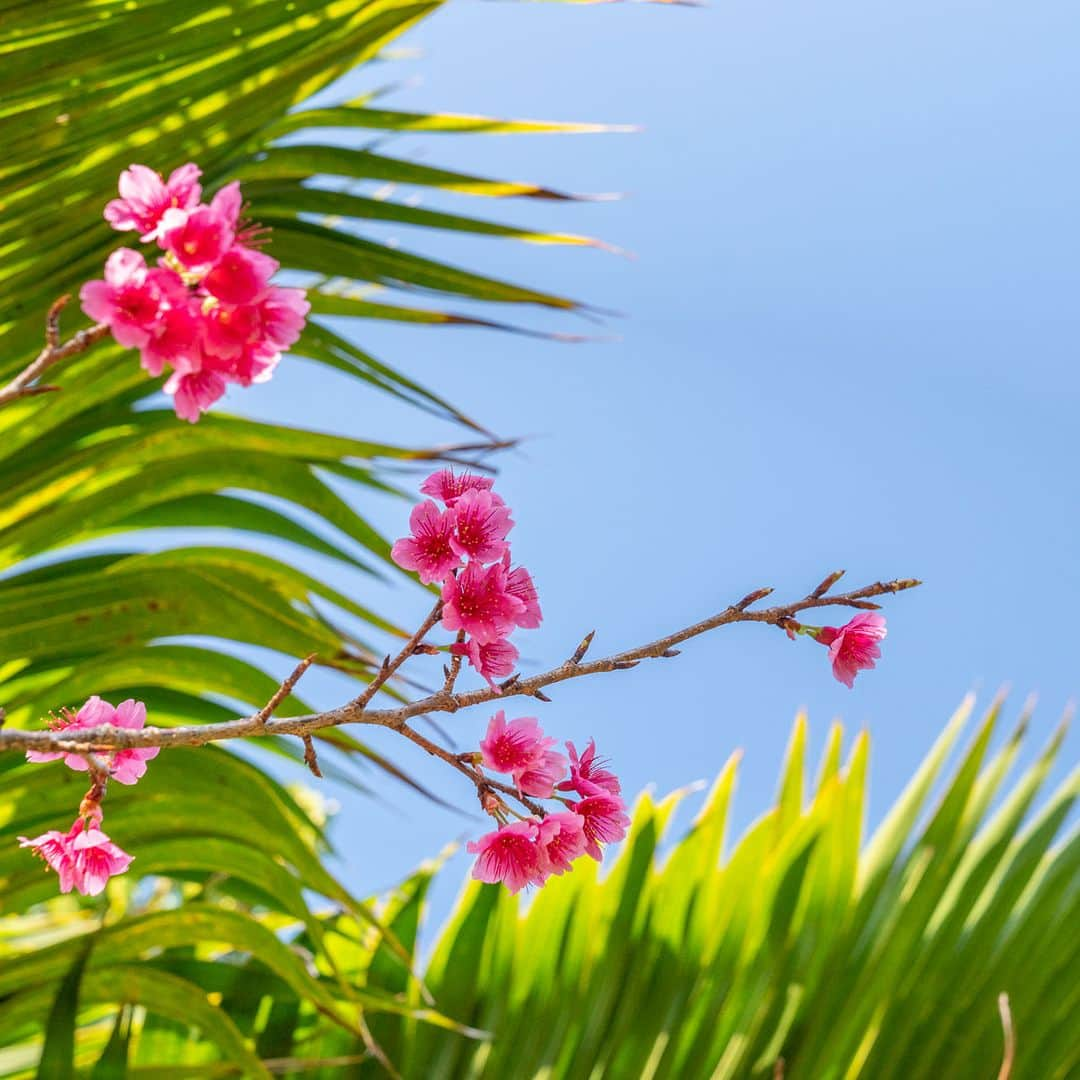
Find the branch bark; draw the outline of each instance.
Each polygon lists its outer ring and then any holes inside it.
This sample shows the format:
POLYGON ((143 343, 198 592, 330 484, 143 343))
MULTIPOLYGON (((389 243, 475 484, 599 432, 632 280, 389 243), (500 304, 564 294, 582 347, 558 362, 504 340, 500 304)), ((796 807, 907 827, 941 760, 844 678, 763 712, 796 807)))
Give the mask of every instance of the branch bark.
POLYGON ((678 656, 677 645, 725 625, 748 622, 766 623, 787 630, 800 612, 830 606, 876 609, 873 598, 904 591, 922 583, 912 578, 875 583, 840 595, 820 595, 820 587, 801 600, 760 610, 747 610, 755 603, 771 593, 772 589, 759 589, 715 615, 649 643, 598 660, 584 661, 577 652, 561 665, 525 679, 515 675, 496 690, 486 687, 460 692, 445 688, 406 705, 383 709, 368 709, 371 697, 416 649, 438 618, 438 604, 394 660, 390 660, 362 696, 338 708, 298 717, 267 718, 264 710, 247 717, 212 724, 130 730, 107 725, 65 736, 63 731, 0 730, 0 750, 60 751, 85 754, 132 748, 193 746, 251 736, 290 735, 303 737, 322 729, 356 723, 388 727, 419 743, 414 731, 405 729, 409 719, 429 713, 453 713, 465 708, 522 696, 548 701, 544 688, 582 676, 629 669, 646 659, 678 656))

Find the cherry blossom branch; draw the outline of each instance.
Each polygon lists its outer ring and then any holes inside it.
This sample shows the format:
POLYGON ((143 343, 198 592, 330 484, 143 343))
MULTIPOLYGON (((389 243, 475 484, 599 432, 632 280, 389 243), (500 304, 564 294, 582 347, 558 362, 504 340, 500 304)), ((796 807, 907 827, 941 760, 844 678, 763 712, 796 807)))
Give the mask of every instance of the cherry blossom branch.
POLYGON ((497 688, 486 687, 460 692, 444 687, 426 697, 395 708, 369 709, 370 699, 418 648, 439 617, 439 603, 393 661, 386 662, 362 696, 338 708, 304 716, 275 718, 264 716, 265 710, 248 717, 211 724, 160 728, 124 729, 109 725, 79 731, 77 738, 59 731, 0 730, 0 750, 58 751, 81 754, 136 748, 192 746, 251 736, 280 735, 308 736, 322 729, 355 723, 382 726, 400 732, 419 746, 423 737, 406 727, 409 719, 429 713, 453 713, 465 708, 521 696, 547 701, 546 687, 578 677, 633 668, 646 659, 675 657, 680 644, 730 623, 761 622, 793 633, 800 628, 795 616, 804 611, 833 606, 870 610, 879 608, 872 598, 903 591, 922 584, 915 578, 876 583, 842 594, 826 595, 841 575, 831 575, 802 600, 763 609, 748 610, 773 591, 768 588, 758 589, 713 616, 647 644, 592 661, 584 660, 593 635, 588 635, 569 659, 549 671, 525 678, 515 675, 497 688))
POLYGON ((63 295, 54 302, 46 316, 45 346, 35 359, 6 385, 0 389, 0 408, 20 399, 58 390, 58 386, 36 383, 42 374, 51 367, 74 355, 81 353, 106 336, 110 328, 106 323, 100 323, 79 331, 65 343, 61 344, 59 322, 61 312, 70 299, 70 295, 63 295))

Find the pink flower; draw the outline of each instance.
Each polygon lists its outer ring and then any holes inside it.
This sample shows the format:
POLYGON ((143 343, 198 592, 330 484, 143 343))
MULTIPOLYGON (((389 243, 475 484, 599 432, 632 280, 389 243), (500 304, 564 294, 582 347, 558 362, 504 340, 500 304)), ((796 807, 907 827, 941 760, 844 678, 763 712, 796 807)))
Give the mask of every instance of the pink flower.
POLYGON ((215 210, 213 206, 200 206, 189 213, 178 210, 168 210, 161 222, 162 245, 181 264, 189 271, 200 272, 209 268, 233 245, 235 232, 226 214, 215 210))
POLYGON ((149 341, 156 329, 163 296, 171 292, 179 279, 169 270, 148 269, 142 254, 122 247, 110 255, 105 266, 105 279, 86 282, 79 291, 82 309, 91 319, 108 324, 116 341, 126 347, 141 347, 149 341))
POLYGON ((509 553, 505 538, 514 525, 509 509, 488 490, 475 488, 466 491, 456 499, 453 508, 455 530, 450 539, 451 546, 458 555, 485 563, 492 562, 509 553))
POLYGON ((535 717, 524 717, 506 722, 504 710, 500 710, 490 719, 486 737, 479 743, 484 766, 494 771, 516 775, 537 764, 547 747, 557 740, 544 736, 535 717))
POLYGON ((542 620, 542 614, 535 585, 528 571, 523 566, 509 570, 509 551, 504 556, 504 566, 507 571, 507 591, 522 602, 523 609, 516 618, 517 626, 526 629, 538 628, 542 620))
MULTIPOLYGON (((109 725, 130 730, 140 730, 145 726, 146 718, 145 704, 128 698, 115 708, 95 694, 74 715, 68 713, 52 727, 54 731, 68 733, 109 725)), ((161 748, 154 747, 116 750, 103 758, 112 778, 120 783, 128 785, 136 783, 146 772, 146 762, 156 757, 161 748)), ((59 752, 27 751, 26 758, 30 763, 43 763, 63 758, 66 765, 76 771, 88 771, 89 765, 82 755, 59 752)))
POLYGON ((549 798, 553 796, 555 785, 566 773, 567 761, 564 755, 557 752, 545 749, 526 769, 514 771, 514 777, 519 789, 523 794, 539 798, 549 798))
POLYGON ((148 242, 157 238, 162 217, 168 209, 193 210, 198 204, 202 192, 198 180, 202 172, 196 165, 189 163, 174 170, 165 182, 158 173, 143 165, 134 164, 120 174, 119 185, 120 198, 107 203, 104 213, 105 219, 116 229, 122 231, 133 229, 139 231, 142 242, 148 242))
POLYGON ((100 894, 104 889, 110 877, 125 873, 134 858, 112 842, 107 835, 94 826, 83 832, 81 818, 72 829, 74 861, 75 887, 82 895, 92 896, 100 894))
POLYGON ((442 591, 443 606, 442 625, 450 631, 464 630, 476 639, 479 644, 488 644, 511 633, 524 609, 523 602, 508 592, 505 568, 499 562, 485 568, 476 562, 470 562, 460 574, 445 581, 442 591))
POLYGON ((461 566, 461 557, 453 550, 454 511, 440 511, 434 502, 427 500, 413 508, 410 517, 411 536, 397 540, 391 550, 391 558, 404 569, 416 571, 421 581, 426 584, 445 581, 450 574, 461 566))
POLYGON ((562 874, 571 869, 572 862, 585 853, 587 842, 584 830, 585 821, 579 814, 568 812, 547 815, 539 825, 537 842, 541 855, 541 866, 545 876, 562 874))
POLYGON ((589 796, 572 806, 572 810, 584 819, 583 827, 586 839, 586 853, 598 861, 603 857, 600 843, 612 843, 623 839, 630 824, 623 801, 618 796, 606 794, 589 796))
POLYGON ((33 853, 43 859, 49 868, 58 873, 61 893, 69 893, 76 884, 75 855, 69 835, 57 830, 51 830, 35 838, 18 837, 20 847, 30 848, 33 853))
POLYGON ((541 864, 542 853, 536 842, 539 824, 534 818, 504 826, 484 836, 478 841, 467 843, 467 851, 478 855, 471 874, 477 880, 489 883, 503 882, 512 894, 529 884, 541 884, 544 878, 544 870, 541 864))
POLYGON ((249 304, 255 301, 266 291, 270 277, 278 270, 280 264, 268 255, 240 244, 234 244, 222 253, 202 281, 203 288, 225 303, 236 305, 249 304))
POLYGON ((303 289, 271 286, 259 305, 265 339, 277 351, 283 351, 291 347, 298 339, 303 329, 310 306, 303 289))
POLYGON ((201 414, 224 395, 227 384, 220 374, 212 370, 197 370, 185 373, 176 372, 165 382, 164 391, 173 396, 176 415, 193 423, 197 422, 201 414))
POLYGON ((566 743, 570 758, 570 779, 558 785, 560 791, 574 791, 584 797, 603 794, 620 795, 621 785, 616 775, 603 767, 604 761, 596 758, 595 740, 591 739, 579 759, 575 746, 571 741, 566 743))
POLYGON ((96 822, 86 830, 83 819, 79 817, 67 834, 53 829, 33 839, 19 837, 20 846, 29 848, 46 862, 49 867, 58 873, 61 893, 69 893, 73 888, 83 895, 92 896, 101 893, 110 877, 125 872, 133 859, 109 839, 97 826, 96 822))
POLYGON ((457 475, 449 468, 436 472, 427 477, 420 487, 421 492, 441 501, 450 508, 467 490, 490 490, 494 483, 493 479, 477 476, 467 472, 457 475))
POLYGON ((199 341, 202 325, 202 319, 189 303, 185 302, 163 311, 153 334, 141 349, 141 364, 151 376, 159 376, 167 365, 184 371, 198 365, 199 341))
POLYGON ((518 650, 505 638, 481 645, 474 639, 470 638, 464 643, 456 642, 449 647, 451 652, 465 657, 473 668, 485 679, 493 690, 500 691, 493 679, 507 677, 513 672, 519 656, 518 650))
POLYGON ((841 628, 825 627, 816 633, 816 641, 828 647, 834 676, 851 689, 856 675, 861 669, 871 669, 875 667, 874 661, 882 655, 878 644, 887 634, 885 617, 875 612, 864 612, 857 615, 841 628))
POLYGON ((281 358, 281 353, 268 351, 264 344, 260 343, 248 347, 228 364, 217 368, 225 377, 244 386, 263 383, 269 381, 281 358))

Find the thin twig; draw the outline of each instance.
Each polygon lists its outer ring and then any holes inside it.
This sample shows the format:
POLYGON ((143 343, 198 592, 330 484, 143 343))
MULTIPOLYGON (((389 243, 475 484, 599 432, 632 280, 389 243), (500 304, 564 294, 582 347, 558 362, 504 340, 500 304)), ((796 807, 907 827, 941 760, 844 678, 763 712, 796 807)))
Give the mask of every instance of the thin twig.
POLYGON ((315 777, 322 778, 323 776, 318 763, 318 759, 313 740, 311 735, 304 733, 302 737, 304 748, 304 762, 315 777))
POLYGON ((998 1080, 1010 1080, 1012 1073, 1015 1056, 1015 1035, 1008 994, 1003 992, 998 995, 998 1006, 1003 1032, 1003 1056, 1001 1065, 998 1075, 998 1080))
POLYGON ((441 597, 419 628, 408 640, 401 650, 393 660, 386 658, 378 672, 361 695, 354 700, 353 706, 362 711, 383 686, 393 675, 403 663, 416 653, 424 638, 440 618, 442 610, 442 602, 441 597))
POLYGON ((54 386, 33 385, 46 370, 69 357, 83 352, 108 334, 109 326, 103 322, 79 331, 67 342, 60 345, 59 315, 71 297, 64 295, 52 304, 46 317, 45 346, 33 361, 0 390, 0 408, 22 398, 56 390, 54 386))
MULTIPOLYGON (((133 748, 191 746, 256 735, 305 735, 325 728, 354 723, 371 724, 401 731, 410 719, 430 713, 452 713, 461 709, 519 696, 547 700, 542 690, 552 685, 583 676, 627 669, 646 659, 670 656, 676 645, 730 623, 759 622, 783 628, 801 611, 831 606, 863 608, 871 603, 870 598, 899 592, 921 584, 915 579, 902 579, 888 582, 878 582, 847 593, 821 597, 808 596, 796 602, 753 611, 746 608, 766 591, 760 590, 707 619, 652 642, 608 657, 574 664, 569 660, 549 671, 526 678, 513 678, 496 689, 485 687, 463 692, 437 692, 410 703, 387 709, 367 709, 370 692, 336 709, 298 717, 281 717, 258 721, 257 715, 219 723, 162 728, 122 729, 109 725, 68 734, 63 731, 0 730, 0 749, 51 751, 77 753, 133 748)), ((422 635, 418 630, 396 660, 387 665, 387 677, 406 659, 422 635)), ((433 611, 421 629, 426 632, 438 617, 433 611)))
POLYGON ((263 723, 272 716, 274 712, 284 699, 288 697, 302 676, 317 658, 317 653, 312 653, 303 659, 294 670, 281 684, 266 704, 253 718, 258 723, 263 723))

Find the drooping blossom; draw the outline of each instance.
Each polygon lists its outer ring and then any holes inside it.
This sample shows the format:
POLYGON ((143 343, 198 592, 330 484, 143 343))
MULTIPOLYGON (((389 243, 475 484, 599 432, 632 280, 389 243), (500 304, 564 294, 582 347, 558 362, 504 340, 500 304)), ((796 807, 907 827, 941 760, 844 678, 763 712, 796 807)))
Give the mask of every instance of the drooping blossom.
POLYGON ((556 784, 566 773, 567 761, 565 756, 555 751, 545 749, 537 758, 524 769, 515 771, 514 778, 522 794, 539 798, 549 798, 553 796, 556 784))
POLYGON ((539 627, 542 621, 542 614, 536 589, 530 574, 523 566, 509 570, 509 551, 504 555, 504 566, 507 571, 507 591, 513 596, 520 600, 523 606, 516 619, 517 626, 526 629, 534 629, 539 627))
POLYGON ((590 795, 572 806, 571 809, 585 820, 583 827, 586 840, 586 853, 598 861, 602 859, 601 843, 612 843, 623 839, 631 822, 625 811, 625 803, 617 796, 608 794, 590 795))
POLYGON ((456 499, 453 508, 454 531, 450 538, 451 547, 458 555, 483 563, 493 562, 510 553, 505 538, 514 525, 510 510, 487 489, 474 488, 466 491, 456 499))
POLYGON ((585 853, 587 841, 584 830, 585 820, 578 814, 567 811, 547 815, 541 822, 538 829, 537 842, 541 855, 541 867, 545 876, 562 874, 571 869, 573 861, 585 853))
POLYGON ((828 646, 834 677, 848 687, 853 688, 854 678, 860 670, 874 668, 876 659, 881 657, 880 642, 887 634, 885 617, 875 612, 861 612, 841 628, 823 627, 814 635, 819 643, 828 646))
POLYGON ((415 571, 424 584, 443 582, 462 565, 461 555, 454 550, 452 541, 455 525, 454 510, 441 511, 432 500, 426 500, 413 508, 410 517, 411 536, 397 540, 391 548, 391 558, 402 568, 415 571))
POLYGON ((104 213, 105 219, 117 230, 124 231, 133 229, 139 232, 141 241, 147 242, 157 239, 162 218, 169 209, 185 211, 196 208, 202 194, 198 181, 202 171, 194 164, 188 163, 174 170, 165 182, 158 173, 144 165, 134 164, 121 173, 119 181, 120 198, 107 203, 104 213))
POLYGON ((166 382, 163 388, 165 392, 173 397, 176 415, 193 423, 197 422, 202 413, 223 396, 226 390, 226 381, 218 372, 211 370, 197 370, 188 372, 175 371, 166 382))
MULTIPOLYGON (((69 734, 106 725, 131 730, 141 730, 146 724, 146 709, 143 703, 128 698, 115 708, 95 694, 74 714, 67 712, 51 726, 54 731, 69 734)), ((127 785, 136 783, 146 772, 146 762, 156 757, 160 751, 159 747, 116 750, 101 757, 112 779, 127 785)), ((89 765, 84 756, 74 753, 37 751, 26 752, 27 762, 42 763, 63 759, 67 766, 76 771, 88 771, 89 765)))
POLYGON ((489 883, 503 882, 512 894, 531 884, 542 884, 547 866, 541 866, 542 852, 536 841, 540 826, 535 818, 499 827, 501 828, 467 844, 467 850, 477 856, 472 872, 473 879, 489 883))
POLYGON ((497 772, 517 775, 536 764, 545 750, 557 740, 545 736, 535 717, 523 717, 507 722, 504 710, 498 710, 490 720, 486 735, 480 743, 480 749, 484 766, 497 772))
POLYGON ((524 608, 522 601, 508 592, 505 567, 499 562, 487 567, 471 561, 459 575, 445 580, 442 591, 443 608, 442 625, 450 631, 464 630, 481 644, 488 644, 505 636, 513 630, 524 608))
POLYGON ((103 891, 110 877, 125 873, 134 858, 112 842, 106 834, 96 827, 82 830, 83 821, 79 819, 76 823, 78 830, 73 839, 75 886, 80 893, 89 896, 97 895, 103 891))
POLYGON ((514 671, 519 655, 517 648, 505 637, 486 644, 479 644, 473 637, 463 642, 455 642, 449 647, 452 653, 465 657, 469 663, 488 683, 492 690, 500 692, 494 680, 508 677, 514 671))
POLYGON ((621 792, 621 785, 617 776, 604 766, 604 761, 596 757, 595 740, 590 739, 583 753, 579 756, 573 743, 568 741, 566 744, 569 755, 570 778, 558 785, 559 791, 573 791, 584 797, 605 794, 618 796, 621 792))
POLYGON ((97 322, 107 323, 117 343, 130 348, 140 348, 150 340, 156 330, 164 296, 182 285, 176 274, 166 269, 148 268, 142 253, 122 247, 111 254, 106 262, 104 280, 87 281, 80 289, 80 302, 85 313, 97 322))
POLYGON ((96 820, 87 828, 83 819, 79 817, 67 833, 51 830, 33 839, 19 836, 20 846, 29 849, 43 859, 58 874, 60 890, 64 894, 74 889, 83 895, 92 896, 100 894, 111 877, 125 872, 133 859, 100 830, 96 820))
POLYGON ((448 468, 433 473, 422 482, 420 492, 443 502, 447 507, 452 507, 465 492, 472 490, 491 490, 494 482, 491 478, 483 477, 467 472, 455 474, 452 469, 448 468))

